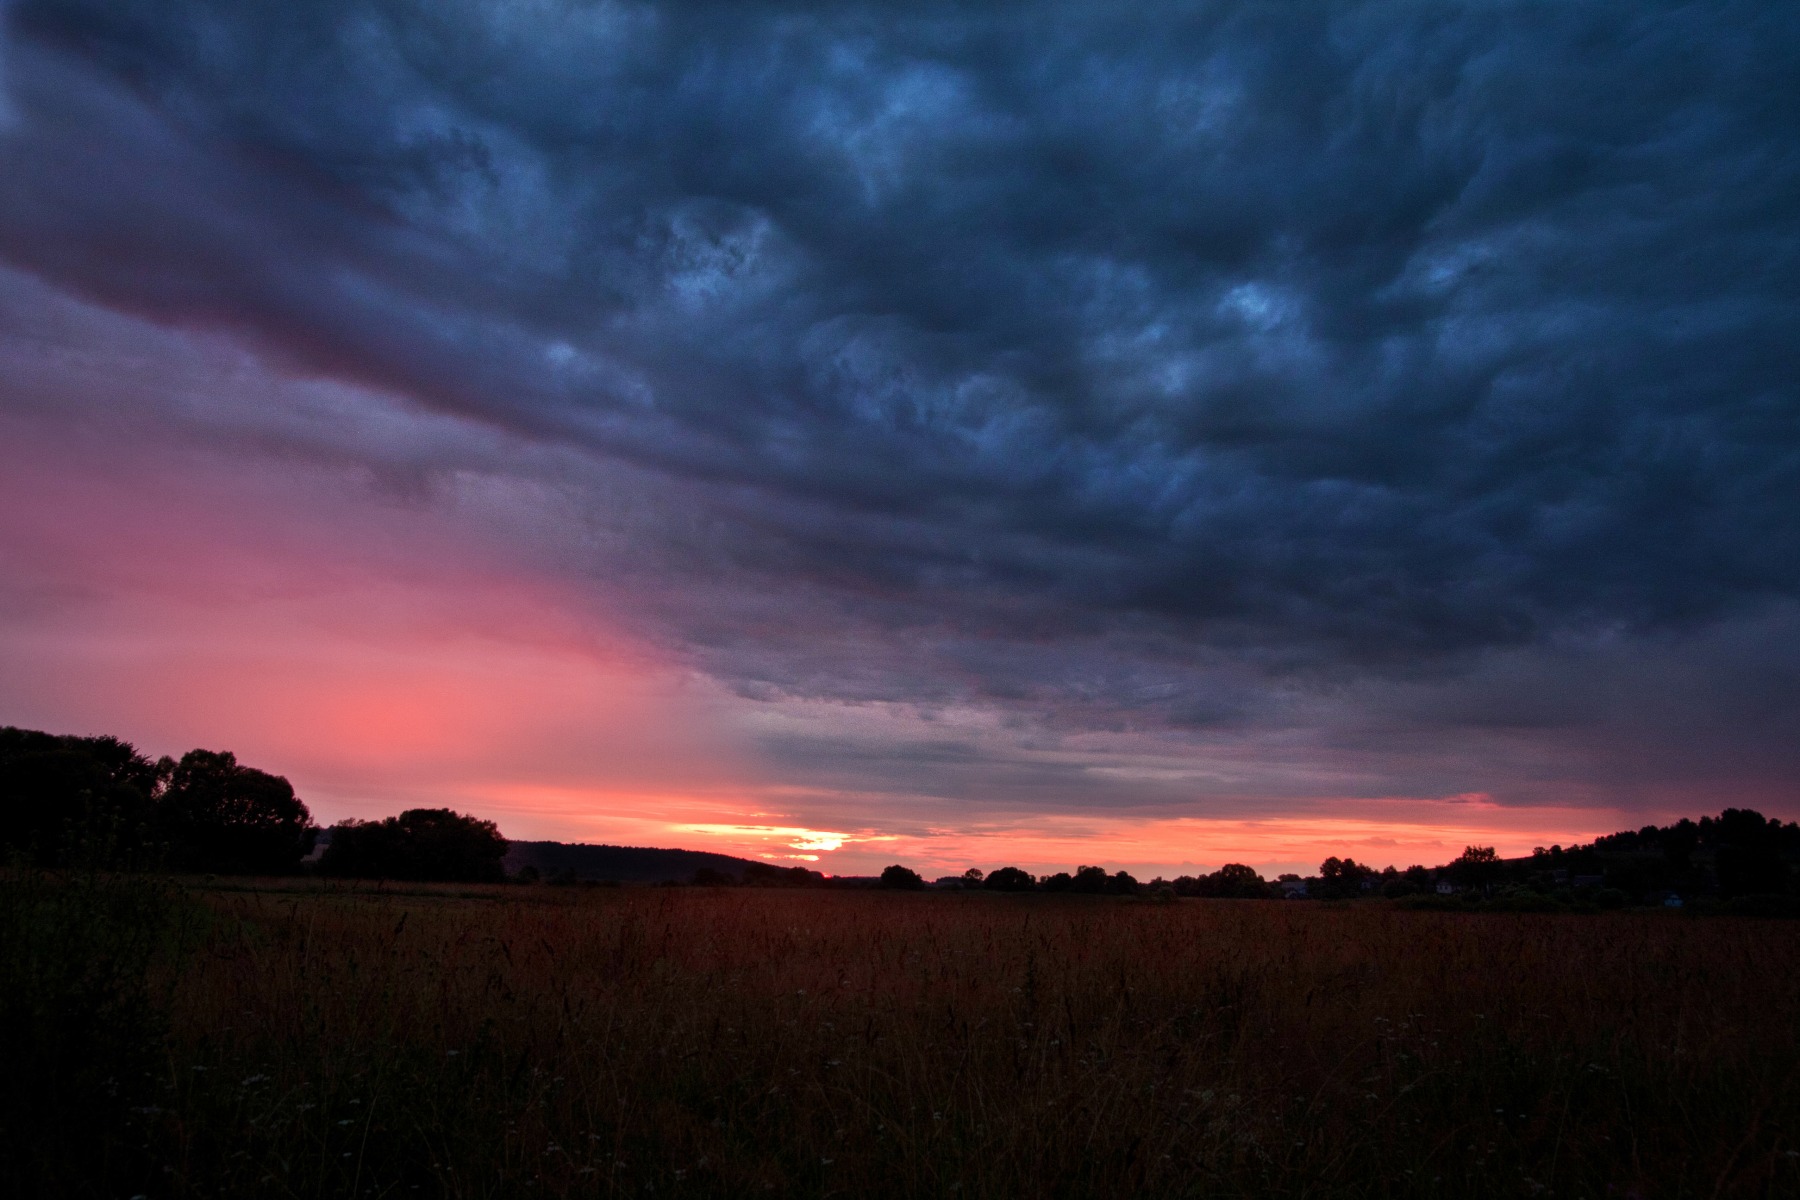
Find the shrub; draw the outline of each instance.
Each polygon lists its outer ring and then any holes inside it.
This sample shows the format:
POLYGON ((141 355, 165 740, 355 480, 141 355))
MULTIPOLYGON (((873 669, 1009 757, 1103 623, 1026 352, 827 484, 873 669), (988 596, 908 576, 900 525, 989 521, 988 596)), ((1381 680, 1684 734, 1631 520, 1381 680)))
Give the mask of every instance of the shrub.
POLYGON ((1123 895, 1136 895, 1140 889, 1139 881, 1127 871, 1121 870, 1106 878, 1103 890, 1106 894, 1123 895))
POLYGON ((987 875, 982 885, 985 889, 1010 892, 1030 891, 1034 888, 1036 881, 1032 875, 1020 868, 1010 866, 1000 868, 987 875))
POLYGON ((894 864, 883 869, 879 876, 880 886, 884 888, 904 890, 921 890, 926 886, 923 878, 916 872, 902 865, 894 864))
POLYGON ((412 809, 377 822, 348 821, 334 828, 319 867, 323 873, 339 876, 401 880, 479 882, 505 879, 501 862, 508 844, 493 822, 459 814, 447 809, 412 809))

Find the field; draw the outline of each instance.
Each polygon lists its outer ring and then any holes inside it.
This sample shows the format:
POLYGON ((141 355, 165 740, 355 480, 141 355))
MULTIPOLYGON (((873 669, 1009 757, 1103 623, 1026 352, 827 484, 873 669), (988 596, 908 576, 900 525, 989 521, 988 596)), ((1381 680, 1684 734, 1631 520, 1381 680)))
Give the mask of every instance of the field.
POLYGON ((1800 1196, 1800 922, 1694 919, 1663 913, 1467 915, 1307 903, 692 889, 336 889, 10 880, 6 893, 8 1036, 35 1029, 9 1084, 7 1186, 72 1196, 1144 1196, 1800 1196))

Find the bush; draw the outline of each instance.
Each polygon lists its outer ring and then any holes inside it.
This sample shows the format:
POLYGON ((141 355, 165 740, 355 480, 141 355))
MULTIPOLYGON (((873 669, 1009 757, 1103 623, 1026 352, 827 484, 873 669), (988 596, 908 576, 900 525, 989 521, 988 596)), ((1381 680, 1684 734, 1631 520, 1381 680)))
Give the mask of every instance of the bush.
POLYGON ((1109 876, 1103 867, 1088 865, 1078 866, 1068 890, 1076 893, 1099 894, 1108 890, 1109 876))
POLYGON ((693 886, 718 887, 735 885, 737 881, 734 877, 722 871, 712 867, 703 866, 697 869, 691 877, 690 881, 693 886))
POLYGON ((444 809, 413 809, 376 822, 349 821, 333 828, 329 845, 319 864, 322 872, 337 876, 417 881, 499 882, 505 878, 501 862, 508 845, 494 823, 444 809))
POLYGON ((1214 898, 1270 899, 1270 885, 1258 872, 1244 864, 1231 863, 1223 866, 1217 871, 1200 877, 1183 876, 1174 881, 1174 888, 1178 895, 1214 898))
POLYGON ((921 890, 926 886, 923 878, 916 872, 902 865, 894 864, 883 869, 879 876, 880 886, 884 888, 903 890, 921 890))
POLYGON ((823 887, 825 883, 822 873, 802 866, 780 867, 767 863, 751 863, 743 870, 743 884, 760 887, 799 888, 823 887))

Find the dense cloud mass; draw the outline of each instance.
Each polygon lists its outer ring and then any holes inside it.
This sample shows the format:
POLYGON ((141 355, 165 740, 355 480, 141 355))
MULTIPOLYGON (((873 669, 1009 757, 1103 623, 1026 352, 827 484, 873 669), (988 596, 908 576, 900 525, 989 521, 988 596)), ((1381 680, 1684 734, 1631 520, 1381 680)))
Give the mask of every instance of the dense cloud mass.
MULTIPOLYGON (((1449 759, 1496 731, 1533 740, 1550 774, 1631 787, 1648 775, 1746 779, 1790 804, 1800 721, 1800 137, 1800 13, 1777 4, 1075 6, 1047 15, 984 5, 813 6, 17 0, 8 15, 0 160, 0 244, 14 291, 42 287, 164 327, 223 336, 287 375, 391 398, 510 438, 505 453, 404 429, 376 438, 351 414, 301 436, 274 400, 250 422, 265 444, 360 462, 379 479, 429 496, 469 470, 546 485, 576 537, 560 551, 639 599, 646 624, 747 697, 966 706, 1067 737, 1114 730, 1219 738, 1254 758, 1298 728, 1343 762, 1385 755, 1357 787, 1455 790, 1449 759)), ((886 769, 920 780, 995 752, 967 730, 915 746, 886 769)), ((829 765, 862 750, 771 733, 774 752, 829 765)))

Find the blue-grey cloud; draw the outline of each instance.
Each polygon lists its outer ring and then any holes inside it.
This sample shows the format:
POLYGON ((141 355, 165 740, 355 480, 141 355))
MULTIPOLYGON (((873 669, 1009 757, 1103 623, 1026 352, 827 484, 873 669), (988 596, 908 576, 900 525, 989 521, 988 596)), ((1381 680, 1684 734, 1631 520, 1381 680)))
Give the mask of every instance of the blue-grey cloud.
MULTIPOLYGON (((1800 136, 1800 15, 1773 5, 1183 5, 1037 12, 996 7, 382 3, 251 6, 193 0, 24 0, 12 9, 5 80, 16 121, 0 135, 0 256, 60 287, 159 322, 225 331, 291 371, 388 391, 539 444, 642 472, 655 514, 629 526, 638 568, 659 580, 674 638, 745 693, 982 702, 1101 727, 1245 728, 1305 720, 1316 698, 1379 685, 1381 728, 1605 726, 1624 700, 1582 702, 1580 645, 1643 647, 1759 627, 1800 591, 1800 136), (1530 685, 1496 682, 1494 662, 1531 659, 1530 685)), ((1779 671, 1747 687, 1784 714, 1800 689, 1779 671)), ((1719 649, 1710 678, 1732 679, 1742 655, 1719 649)))

